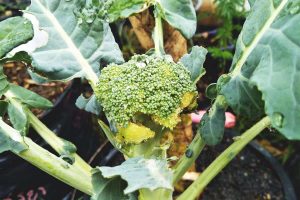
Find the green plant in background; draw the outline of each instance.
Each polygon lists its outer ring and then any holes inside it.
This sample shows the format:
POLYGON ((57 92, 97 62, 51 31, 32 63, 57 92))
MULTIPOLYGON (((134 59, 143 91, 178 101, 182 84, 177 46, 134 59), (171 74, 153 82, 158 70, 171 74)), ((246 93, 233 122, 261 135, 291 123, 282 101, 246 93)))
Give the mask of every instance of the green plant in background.
POLYGON ((2 5, 0 5, 0 13, 3 13, 6 9, 6 7, 2 5))
POLYGON ((233 54, 232 50, 227 49, 236 44, 236 38, 234 37, 235 33, 241 32, 242 26, 240 22, 237 23, 233 21, 239 19, 244 19, 246 15, 246 11, 244 7, 244 1, 238 0, 226 0, 228 1, 220 0, 214 0, 214 4, 216 5, 216 16, 220 21, 222 25, 218 27, 216 36, 212 39, 217 42, 216 47, 208 47, 208 51, 211 53, 212 57, 219 60, 222 68, 226 66, 226 61, 232 60, 233 54))
POLYGON ((240 24, 233 23, 234 19, 244 18, 246 13, 244 9, 244 1, 236 0, 230 0, 226 1, 222 0, 213 0, 216 5, 216 13, 218 17, 222 22, 222 26, 218 29, 216 39, 218 39, 219 46, 221 47, 225 47, 231 44, 235 41, 235 39, 233 35, 233 31, 240 31, 242 27, 240 24))
MULTIPOLYGON (((8 125, 0 118, 0 152, 11 151, 49 174, 96 199, 172 199, 174 186, 194 162, 205 145, 217 145, 222 139, 224 133, 225 111, 229 106, 238 114, 258 121, 221 154, 177 199, 182 200, 195 199, 209 183, 239 152, 265 128, 272 126, 289 139, 299 140, 300 100, 299 92, 300 16, 299 0, 282 0, 250 1, 251 9, 237 42, 236 50, 230 72, 220 77, 217 83, 208 88, 209 96, 213 101, 211 108, 203 117, 193 141, 189 146, 186 154, 181 157, 173 168, 169 167, 169 159, 166 152, 169 146, 163 138, 178 123, 180 113, 191 111, 195 106, 195 85, 205 72, 203 66, 207 51, 201 47, 194 46, 189 54, 183 56, 177 64, 164 51, 162 22, 164 20, 181 32, 186 38, 191 38, 196 30, 196 15, 191 0, 157 0, 146 1, 136 0, 101 1, 87 1, 31 0, 31 6, 25 11, 36 17, 42 30, 49 34, 47 43, 30 54, 33 72, 49 80, 66 81, 76 78, 86 78, 96 94, 87 99, 80 95, 76 103, 78 107, 94 114, 105 112, 110 125, 98 121, 111 144, 122 153, 127 161, 116 167, 90 166, 76 154, 76 148, 73 144, 58 137, 33 115, 29 108, 48 108, 52 105, 45 99, 20 87, 8 83, 1 67, 0 76, 0 95, 4 97, 0 104, 1 115, 8 113, 13 127, 8 125), (151 55, 137 55, 125 63, 119 48, 113 36, 108 23, 144 10, 150 6, 154 7, 155 25, 153 32, 155 48, 151 55), (31 125, 58 154, 53 154, 39 146, 26 136, 27 129, 31 125), (99 63, 110 63, 102 71, 99 63)), ((14 48, 30 40, 34 34, 30 21, 21 17, 1 21, 0 32, 0 51, 1 65, 9 61, 23 60, 25 52, 19 52, 13 56, 9 52, 14 48)))

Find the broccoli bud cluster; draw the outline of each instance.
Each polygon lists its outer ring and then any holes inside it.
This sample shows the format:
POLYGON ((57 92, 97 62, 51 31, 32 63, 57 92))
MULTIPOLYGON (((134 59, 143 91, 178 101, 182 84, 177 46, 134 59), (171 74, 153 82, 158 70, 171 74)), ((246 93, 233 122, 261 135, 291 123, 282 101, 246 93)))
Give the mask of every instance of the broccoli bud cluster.
POLYGON ((101 72, 99 84, 96 91, 96 95, 108 117, 114 120, 118 126, 125 127, 134 120, 135 114, 144 114, 151 116, 154 121, 168 128, 173 128, 179 121, 179 115, 182 110, 195 102, 197 94, 195 86, 191 80, 190 72, 180 63, 175 63, 170 59, 144 55, 136 55, 129 61, 121 65, 112 64, 102 70, 101 72))

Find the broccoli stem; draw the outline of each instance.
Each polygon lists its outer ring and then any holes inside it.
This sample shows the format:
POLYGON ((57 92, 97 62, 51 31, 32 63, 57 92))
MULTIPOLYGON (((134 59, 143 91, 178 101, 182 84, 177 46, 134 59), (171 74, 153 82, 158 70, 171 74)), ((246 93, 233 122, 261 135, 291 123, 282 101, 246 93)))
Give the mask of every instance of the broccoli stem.
POLYGON ((250 142, 263 130, 271 125, 271 119, 267 116, 262 119, 244 133, 219 156, 209 166, 196 180, 192 185, 187 188, 176 200, 192 200, 196 199, 215 176, 219 174, 230 161, 250 142))
POLYGON ((173 185, 174 185, 181 179, 184 174, 191 166, 195 161, 200 154, 204 147, 205 147, 205 143, 201 137, 200 134, 201 133, 197 133, 194 138, 192 142, 187 149, 187 151, 193 152, 191 156, 183 155, 181 158, 174 167, 173 170, 174 170, 173 175, 173 185))
POLYGON ((164 47, 163 32, 162 19, 157 10, 157 8, 155 8, 155 13, 154 11, 155 17, 155 23, 154 32, 154 36, 155 52, 158 56, 162 56, 164 53, 164 47))
MULTIPOLYGON (((29 109, 25 109, 28 119, 29 122, 39 135, 60 155, 64 154, 66 151, 67 146, 67 142, 60 138, 52 131, 43 124, 29 109)), ((74 161, 73 165, 76 166, 85 173, 89 174, 92 168, 78 155, 75 152, 70 155, 74 157, 74 161)), ((10 103, 15 104, 17 107, 22 106, 20 102, 16 100, 14 100, 14 96, 13 96, 8 92, 4 94, 6 98, 10 100, 10 103)))
MULTIPOLYGON (((66 144, 66 142, 60 138, 52 131, 43 124, 29 109, 27 112, 27 114, 29 122, 39 135, 52 147, 55 151, 61 155, 65 152, 66 144)), ((76 166, 85 173, 89 174, 91 170, 92 169, 90 165, 85 162, 78 154, 72 152, 71 156, 73 156, 75 160, 73 164, 75 166, 76 166)))
POLYGON ((23 137, 11 127, 5 123, 0 119, 0 127, 2 128, 3 134, 9 137, 14 141, 17 141, 28 148, 20 152, 14 151, 12 150, 13 153, 22 158, 43 171, 54 177, 75 188, 87 194, 92 195, 93 190, 91 177, 91 173, 87 174, 80 170, 75 166, 70 164, 41 147, 35 143, 28 137, 23 137))
MULTIPOLYGON (((205 140, 202 137, 201 139, 201 134, 200 129, 199 127, 197 133, 192 142, 187 150, 191 152, 191 156, 187 156, 185 155, 181 157, 181 158, 174 167, 174 172, 173 185, 175 185, 189 168, 195 161, 200 154, 206 144, 205 140)), ((224 99, 225 98, 221 95, 218 95, 211 109, 215 106, 218 105, 224 107, 224 110, 226 110, 228 106, 224 99)))
POLYGON ((30 139, 25 137, 24 140, 27 145, 28 145, 29 149, 24 151, 17 155, 50 175, 75 188, 87 194, 92 195, 91 174, 88 175, 80 170, 75 166, 69 164, 60 158, 57 157, 44 149, 35 143, 30 139))

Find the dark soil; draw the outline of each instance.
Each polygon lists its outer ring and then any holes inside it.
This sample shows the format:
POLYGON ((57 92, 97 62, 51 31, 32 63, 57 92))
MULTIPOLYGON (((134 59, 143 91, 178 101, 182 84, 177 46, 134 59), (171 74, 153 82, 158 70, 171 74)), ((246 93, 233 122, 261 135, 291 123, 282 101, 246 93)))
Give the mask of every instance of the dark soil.
POLYGON ((0 21, 9 18, 7 17, 18 16, 22 15, 21 9, 22 10, 23 10, 30 4, 30 0, 0 0, 0 21))
MULTIPOLYGON (((32 91, 38 94, 55 103, 57 99, 64 91, 68 85, 68 83, 56 82, 51 82, 43 84, 38 84, 33 81, 30 77, 30 76, 27 72, 26 67, 24 64, 20 63, 9 63, 4 66, 4 72, 8 78, 9 82, 16 84, 32 91)), ((38 115, 39 117, 43 112, 43 110, 33 109, 34 114, 38 115)))
MULTIPOLYGON (((263 200, 279 200, 284 199, 284 197, 282 185, 279 179, 272 169, 268 162, 252 148, 245 148, 212 182, 208 186, 200 199, 205 200, 215 200, 219 199, 226 200, 252 200, 256 199, 263 200)), ((197 161, 197 169, 202 172, 224 149, 232 143, 232 139, 227 136, 219 146, 205 148, 201 155, 197 161)))
POLYGON ((300 146, 299 142, 296 146, 295 144, 296 148, 295 153, 293 154, 286 165, 286 168, 293 184, 295 189, 296 194, 297 192, 298 199, 300 199, 300 191, 299 189, 297 190, 296 188, 300 188, 300 146))

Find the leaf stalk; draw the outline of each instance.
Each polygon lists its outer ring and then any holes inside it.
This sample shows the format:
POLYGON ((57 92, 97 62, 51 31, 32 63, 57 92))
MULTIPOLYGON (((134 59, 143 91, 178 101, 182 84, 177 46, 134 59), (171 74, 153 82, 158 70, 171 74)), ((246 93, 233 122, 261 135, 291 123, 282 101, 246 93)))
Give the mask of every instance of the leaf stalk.
POLYGON ((75 166, 70 164, 61 158, 58 157, 38 145, 29 138, 27 137, 22 137, 20 133, 5 123, 0 119, 0 126, 3 134, 9 137, 13 141, 15 141, 15 145, 20 144, 26 146, 26 150, 18 151, 11 150, 13 153, 22 158, 43 171, 69 185, 89 195, 92 195, 93 189, 92 184, 92 177, 91 173, 87 174, 80 170, 75 166))
MULTIPOLYGON (((27 114, 29 122, 39 135, 52 147, 55 151, 61 155, 63 155, 65 151, 66 145, 66 141, 65 141, 59 137, 52 131, 41 122, 30 110, 27 110, 27 114)), ((78 167, 79 169, 84 171, 85 173, 89 174, 91 170, 92 169, 90 165, 85 162, 78 154, 72 152, 71 156, 73 156, 75 160, 76 161, 72 164, 78 167)))
POLYGON ((271 119, 267 116, 262 119, 257 123, 240 136, 241 137, 232 144, 216 159, 209 166, 196 180, 193 184, 188 187, 176 200, 193 200, 197 198, 202 192, 206 186, 210 183, 212 179, 220 173, 235 156, 250 142, 263 130, 271 125, 271 119))
POLYGON ((181 158, 176 164, 173 169, 174 170, 173 175, 173 185, 175 185, 182 177, 187 170, 188 170, 198 157, 202 151, 205 146, 205 142, 203 140, 200 135, 200 133, 197 133, 194 138, 192 142, 187 149, 187 151, 191 152, 192 155, 191 156, 183 155, 181 158))
POLYGON ((155 51, 156 55, 161 56, 164 54, 164 45, 163 34, 163 30, 162 19, 156 8, 155 13, 155 21, 154 34, 153 38, 154 36, 155 51))

